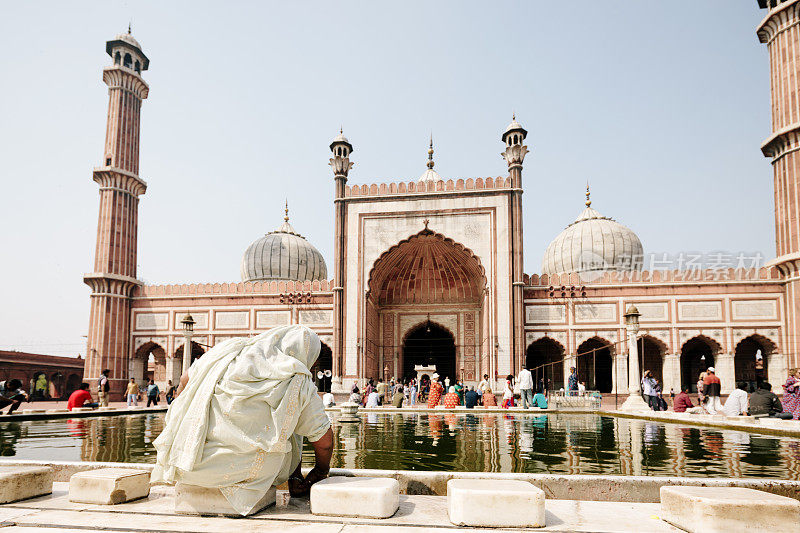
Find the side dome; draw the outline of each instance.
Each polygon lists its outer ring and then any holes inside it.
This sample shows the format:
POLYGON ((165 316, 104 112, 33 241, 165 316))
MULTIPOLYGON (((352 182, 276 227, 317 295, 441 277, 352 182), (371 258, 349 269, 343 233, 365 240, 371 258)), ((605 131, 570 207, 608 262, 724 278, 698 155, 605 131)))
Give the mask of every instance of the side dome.
POLYGON ((244 253, 241 264, 241 275, 242 281, 321 281, 327 279, 327 268, 321 253, 301 235, 297 233, 289 223, 288 210, 287 206, 284 222, 277 230, 269 233, 253 242, 244 253))
POLYGON ((550 244, 546 249, 542 263, 542 273, 547 275, 567 273, 594 273, 599 274, 605 271, 634 271, 642 269, 643 259, 643 247, 638 237, 632 230, 609 217, 605 217, 591 207, 587 190, 586 207, 576 220, 564 229, 550 244))

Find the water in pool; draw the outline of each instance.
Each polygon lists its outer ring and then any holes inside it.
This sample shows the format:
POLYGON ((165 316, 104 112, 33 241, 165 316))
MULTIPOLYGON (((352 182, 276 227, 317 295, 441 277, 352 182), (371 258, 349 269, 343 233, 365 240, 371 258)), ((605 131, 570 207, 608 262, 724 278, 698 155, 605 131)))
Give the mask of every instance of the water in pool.
MULTIPOLYGON (((332 467, 389 469, 584 474, 660 475, 800 479, 800 440, 744 432, 712 429, 587 414, 510 415, 491 414, 365 413, 359 423, 334 423, 335 445, 332 467)), ((19 459, 130 462, 154 462, 155 454, 152 443, 163 428, 164 413, 136 415, 20 422, 0 422, 0 455, 19 459)), ((304 454, 304 464, 313 465, 313 453, 307 448, 304 454)))

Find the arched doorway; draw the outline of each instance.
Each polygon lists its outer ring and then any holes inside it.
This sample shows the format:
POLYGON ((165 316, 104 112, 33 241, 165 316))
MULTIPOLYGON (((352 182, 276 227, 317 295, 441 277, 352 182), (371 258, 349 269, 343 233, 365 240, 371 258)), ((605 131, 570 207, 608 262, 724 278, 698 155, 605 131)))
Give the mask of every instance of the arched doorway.
POLYGON ((638 349, 640 360, 640 369, 643 374, 645 370, 650 370, 652 376, 661 383, 663 388, 663 358, 665 351, 665 346, 659 341, 649 336, 644 335, 638 339, 638 349))
POLYGON ((758 383, 769 380, 767 372, 769 355, 775 352, 775 345, 766 338, 756 335, 752 335, 741 340, 736 347, 734 355, 734 378, 736 383, 744 382, 754 389, 758 383))
POLYGON ((329 392, 331 387, 332 373, 332 349, 326 344, 321 342, 321 347, 319 355, 315 363, 310 370, 312 375, 312 379, 317 386, 318 390, 324 392, 329 392), (320 378, 319 373, 322 372, 322 377, 320 378))
POLYGON ((138 348, 132 361, 131 375, 125 378, 134 378, 135 382, 140 385, 145 381, 149 379, 156 379, 154 375, 166 375, 165 369, 166 361, 166 352, 162 346, 154 342, 147 342, 138 348))
POLYGON ((697 383, 700 373, 706 370, 710 367, 714 366, 714 355, 717 353, 719 345, 707 337, 699 336, 689 340, 682 346, 680 359, 681 367, 681 383, 682 387, 688 387, 690 392, 697 392, 697 383))
POLYGON ((613 389, 613 360, 611 350, 611 344, 607 341, 597 337, 593 337, 584 342, 578 347, 577 356, 577 364, 578 380, 585 382, 587 390, 596 390, 602 393, 610 393, 613 389))
MULTIPOLYGON (((191 345, 191 361, 192 363, 197 359, 201 357, 205 352, 202 346, 192 340, 191 345)), ((182 343, 175 351, 174 357, 182 360, 184 351, 184 347, 182 343)))
POLYGON ((397 371, 404 378, 414 377, 413 366, 428 358, 427 350, 446 350, 446 354, 438 355, 437 369, 442 378, 476 380, 483 369, 479 351, 487 334, 484 329, 489 326, 482 318, 486 304, 486 276, 480 261, 471 250, 453 240, 426 228, 401 241, 384 252, 375 262, 370 272, 364 309, 365 317, 365 336, 360 357, 360 378, 383 376, 386 380, 397 371), (408 329, 418 318, 409 319, 409 314, 428 315, 428 321, 408 329), (438 317, 439 323, 430 322, 431 315, 438 317), (452 342, 452 349, 444 346, 452 342))
POLYGON ((543 379, 546 390, 556 390, 564 387, 564 372, 563 368, 564 350, 560 344, 551 338, 547 337, 542 337, 529 345, 526 351, 526 367, 532 372, 535 388, 539 388, 539 384, 543 379))
POLYGON ((414 365, 435 365, 441 382, 448 376, 453 384, 460 376, 457 375, 455 341, 453 335, 445 328, 433 322, 427 322, 417 326, 408 333, 403 342, 403 377, 415 376, 414 365))

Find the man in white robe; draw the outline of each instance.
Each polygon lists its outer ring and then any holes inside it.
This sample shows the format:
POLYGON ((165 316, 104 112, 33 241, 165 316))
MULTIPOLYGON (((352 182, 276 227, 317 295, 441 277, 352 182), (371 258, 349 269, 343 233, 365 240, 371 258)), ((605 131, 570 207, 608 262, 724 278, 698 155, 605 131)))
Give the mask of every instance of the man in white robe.
POLYGON ((182 483, 209 488, 218 488, 235 510, 242 515, 250 514, 271 487, 289 481, 290 494, 297 496, 308 494, 311 484, 327 477, 333 443, 330 421, 326 415, 309 370, 317 359, 321 345, 318 336, 306 326, 281 326, 252 338, 234 338, 217 345, 196 361, 182 378, 178 397, 170 406, 162 433, 154 442, 158 454, 150 482, 182 483), (315 451, 316 465, 306 478, 301 475, 300 467, 303 437, 307 437, 315 451))

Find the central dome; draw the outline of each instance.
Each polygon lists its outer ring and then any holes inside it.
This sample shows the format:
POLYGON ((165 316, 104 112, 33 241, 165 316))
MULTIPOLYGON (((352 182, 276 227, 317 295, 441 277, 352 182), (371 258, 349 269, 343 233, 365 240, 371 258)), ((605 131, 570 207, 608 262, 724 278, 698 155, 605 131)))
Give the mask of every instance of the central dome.
POLYGON ((603 216, 591 207, 587 192, 586 208, 573 223, 568 226, 550 243, 545 252, 542 264, 542 273, 547 275, 577 272, 582 273, 592 272, 641 270, 643 261, 643 247, 638 237, 632 230, 610 218, 603 216))
POLYGON ((244 253, 241 264, 241 273, 242 281, 258 281, 262 280, 275 281, 319 281, 327 279, 327 270, 325 262, 320 252, 301 235, 297 233, 289 223, 288 210, 287 206, 284 222, 278 230, 268 233, 251 244, 244 253))

